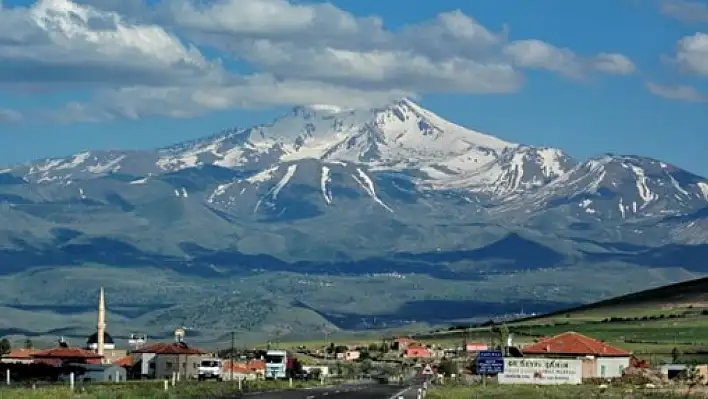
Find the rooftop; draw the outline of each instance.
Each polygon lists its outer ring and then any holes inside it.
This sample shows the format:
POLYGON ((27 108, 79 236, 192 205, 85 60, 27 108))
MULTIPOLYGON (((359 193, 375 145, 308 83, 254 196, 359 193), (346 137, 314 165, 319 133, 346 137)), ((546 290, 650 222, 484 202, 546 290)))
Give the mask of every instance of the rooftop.
POLYGON ((189 347, 186 343, 182 342, 177 342, 173 343, 159 343, 142 347, 133 351, 133 353, 150 353, 168 355, 201 355, 205 353, 200 350, 196 348, 189 347))
MULTIPOLYGON (((87 341, 87 345, 96 344, 98 343, 98 332, 94 333, 89 337, 87 341)), ((114 344, 114 341, 112 337, 106 332, 105 331, 103 335, 104 337, 104 344, 114 344)))
POLYGON ((64 347, 58 347, 36 352, 30 355, 33 358, 73 358, 94 359, 98 359, 102 358, 102 355, 80 348, 64 347))
POLYGON ((21 348, 19 349, 15 349, 13 350, 9 353, 2 356, 2 358, 15 359, 31 359, 32 355, 33 354, 39 351, 35 349, 27 349, 21 348))
POLYGON ((545 354, 568 355, 590 355, 600 357, 627 357, 632 354, 622 349, 612 346, 602 341, 591 338, 575 332, 570 331, 553 337, 544 338, 533 344, 528 345, 522 349, 524 354, 545 354))

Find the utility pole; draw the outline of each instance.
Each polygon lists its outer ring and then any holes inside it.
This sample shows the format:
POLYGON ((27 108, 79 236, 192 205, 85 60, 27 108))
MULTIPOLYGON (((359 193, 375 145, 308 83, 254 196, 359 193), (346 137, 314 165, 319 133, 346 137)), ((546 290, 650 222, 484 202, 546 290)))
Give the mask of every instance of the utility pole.
POLYGON ((231 341, 230 370, 230 379, 233 384, 234 378, 234 372, 235 344, 235 331, 231 331, 231 341))
POLYGON ((328 347, 327 349, 328 341, 328 331, 326 325, 323 324, 324 340, 324 356, 325 360, 328 359, 328 352, 327 354, 328 347))

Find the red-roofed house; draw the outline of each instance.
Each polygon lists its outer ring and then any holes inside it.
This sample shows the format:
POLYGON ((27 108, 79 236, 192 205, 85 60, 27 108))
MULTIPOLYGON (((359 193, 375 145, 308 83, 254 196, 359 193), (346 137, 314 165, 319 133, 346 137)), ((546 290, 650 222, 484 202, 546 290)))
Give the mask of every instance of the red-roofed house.
POLYGON ((196 378, 199 364, 203 358, 209 357, 207 354, 196 348, 189 347, 186 343, 182 342, 169 343, 159 343, 142 347, 132 352, 133 362, 136 369, 135 374, 142 378, 170 378, 173 373, 178 373, 182 379, 196 378))
POLYGON ((429 358, 433 357, 433 353, 429 349, 422 347, 410 347, 404 351, 404 357, 409 358, 429 358))
POLYGON ((128 369, 132 368, 134 363, 133 364, 133 359, 131 355, 127 355, 113 362, 112 364, 128 369))
POLYGON ((231 369, 233 369, 233 378, 238 379, 253 380, 263 376, 265 371, 265 363, 261 361, 255 360, 250 361, 247 363, 234 363, 232 364, 230 360, 225 360, 222 367, 224 379, 229 380, 231 377, 231 369))
POLYGON ((605 377, 612 378, 621 376, 624 369, 630 366, 631 353, 606 343, 575 332, 567 332, 556 336, 544 338, 534 343, 521 348, 525 357, 579 358, 583 360, 583 378, 605 377))
POLYGON ((34 363, 41 363, 55 366, 59 366, 70 363, 75 364, 102 364, 102 356, 95 353, 81 348, 69 347, 57 347, 37 352, 30 355, 34 363))
POLYGON ((35 349, 27 349, 21 348, 19 349, 15 349, 0 358, 0 363, 14 363, 29 364, 33 362, 32 355, 39 351, 35 349))
POLYGON ((393 350, 404 351, 408 348, 412 346, 419 345, 418 341, 408 338, 396 338, 393 342, 392 348, 393 350))

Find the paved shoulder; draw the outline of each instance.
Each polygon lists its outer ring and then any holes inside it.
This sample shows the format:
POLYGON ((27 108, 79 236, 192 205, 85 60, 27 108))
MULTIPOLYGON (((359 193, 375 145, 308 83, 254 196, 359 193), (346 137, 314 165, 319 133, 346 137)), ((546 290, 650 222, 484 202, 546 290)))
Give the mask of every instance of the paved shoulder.
POLYGON ((397 386, 385 385, 359 385, 345 385, 334 387, 327 387, 307 389, 291 391, 279 391, 279 392, 244 394, 243 398, 262 399, 354 399, 358 398, 365 399, 389 399, 405 388, 397 386))

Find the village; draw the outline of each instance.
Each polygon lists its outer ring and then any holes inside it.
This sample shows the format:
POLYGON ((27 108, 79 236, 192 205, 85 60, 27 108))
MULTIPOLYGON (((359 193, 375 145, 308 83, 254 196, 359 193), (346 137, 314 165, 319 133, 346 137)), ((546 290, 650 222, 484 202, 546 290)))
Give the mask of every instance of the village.
POLYGON ((60 337, 55 347, 41 349, 28 346, 14 349, 8 348, 0 359, 0 367, 8 385, 47 380, 75 383, 115 383, 139 380, 192 381, 207 379, 249 381, 273 379, 308 379, 322 382, 335 378, 364 379, 379 379, 383 382, 400 381, 415 375, 425 376, 438 383, 469 385, 482 384, 576 385, 587 384, 604 385, 613 381, 628 380, 649 390, 683 381, 693 384, 705 383, 708 379, 708 365, 666 364, 652 364, 624 349, 576 332, 568 331, 554 336, 535 338, 526 342, 514 342, 511 335, 497 337, 486 342, 464 339, 446 342, 426 341, 409 337, 389 337, 376 342, 303 344, 256 347, 248 349, 204 349, 189 345, 181 328, 174 330, 174 341, 150 343, 146 337, 133 337, 120 344, 107 332, 105 316, 105 300, 102 288, 99 295, 97 331, 86 339, 85 344, 77 346, 60 337))

